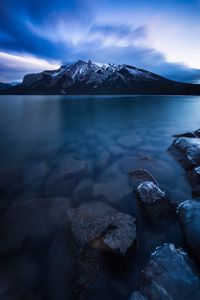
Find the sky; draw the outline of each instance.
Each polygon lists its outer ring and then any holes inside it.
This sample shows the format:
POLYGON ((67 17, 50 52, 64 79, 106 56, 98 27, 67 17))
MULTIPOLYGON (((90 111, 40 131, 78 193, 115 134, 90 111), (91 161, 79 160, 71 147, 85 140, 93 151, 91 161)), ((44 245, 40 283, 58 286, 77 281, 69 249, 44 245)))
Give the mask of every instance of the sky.
POLYGON ((79 60, 91 60, 104 63, 111 63, 128 64, 154 72, 172 79, 187 82, 200 83, 200 0, 95 0, 1 0, 0 5, 0 82, 21 81, 26 73, 36 73, 44 70, 57 69, 62 65, 79 60))

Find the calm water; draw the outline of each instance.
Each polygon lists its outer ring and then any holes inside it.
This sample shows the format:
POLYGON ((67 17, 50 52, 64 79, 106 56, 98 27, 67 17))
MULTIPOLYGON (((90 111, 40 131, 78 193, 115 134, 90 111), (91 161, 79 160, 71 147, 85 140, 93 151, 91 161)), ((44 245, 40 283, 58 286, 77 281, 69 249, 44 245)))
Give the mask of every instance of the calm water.
POLYGON ((0 231, 3 238, 0 247, 0 281, 1 299, 70 299, 70 266, 66 250, 63 226, 64 218, 63 211, 70 207, 78 206, 84 201, 97 199, 108 203, 119 210, 135 215, 138 220, 138 250, 132 261, 126 274, 110 277, 109 287, 105 292, 104 299, 128 299, 131 291, 138 288, 141 278, 141 270, 145 264, 151 251, 158 245, 168 241, 184 246, 178 226, 175 222, 161 228, 147 225, 137 205, 129 183, 129 172, 138 168, 145 168, 151 172, 168 194, 176 203, 191 197, 191 190, 184 177, 184 172, 169 154, 167 150, 173 139, 172 135, 200 128, 200 97, 164 96, 104 97, 26 96, 0 96, 0 191, 1 195, 0 210, 1 214, 0 231), (49 182, 56 170, 62 169, 62 164, 71 158, 84 161, 87 167, 83 175, 76 180, 67 191, 57 188, 55 183, 49 182), (41 200, 32 199, 46 198, 46 206, 41 205, 41 200), (57 198, 63 196, 68 198, 65 203, 57 198))

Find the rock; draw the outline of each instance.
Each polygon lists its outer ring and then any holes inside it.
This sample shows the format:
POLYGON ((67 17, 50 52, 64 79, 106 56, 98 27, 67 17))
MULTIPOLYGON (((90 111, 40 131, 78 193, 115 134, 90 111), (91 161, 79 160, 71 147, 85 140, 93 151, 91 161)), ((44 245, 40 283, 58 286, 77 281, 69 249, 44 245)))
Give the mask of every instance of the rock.
POLYGON ((86 299, 82 296, 87 289, 101 281, 104 277, 108 266, 106 262, 110 263, 114 261, 119 262, 120 258, 126 259, 132 251, 130 250, 135 246, 136 240, 136 221, 135 217, 119 212, 107 205, 100 202, 88 202, 77 208, 68 210, 66 218, 66 236, 68 244, 71 248, 72 262, 74 266, 74 278, 76 299, 86 299))
POLYGON ((132 190, 127 178, 128 177, 124 175, 120 175, 116 177, 115 178, 115 179, 109 182, 103 183, 98 183, 94 184, 94 186, 93 193, 94 197, 100 197, 102 196, 111 203, 115 203, 126 197, 127 197, 132 194, 132 190))
POLYGON ((122 136, 122 137, 118 139, 118 143, 122 146, 126 148, 130 148, 135 147, 136 144, 140 144, 141 142, 141 138, 139 136, 131 134, 128 135, 124 136, 122 136))
POLYGON ((93 184, 92 180, 86 178, 86 179, 81 180, 76 187, 73 192, 73 205, 80 204, 80 202, 91 199, 93 192, 93 184))
POLYGON ((112 155, 117 156, 119 156, 123 155, 125 151, 124 148, 123 148, 120 146, 116 144, 111 144, 108 149, 112 155))
POLYGON ((172 144, 169 149, 176 158, 178 160, 179 160, 184 167, 184 168, 189 169, 200 166, 200 139, 196 138, 177 138, 172 144))
POLYGON ((160 219, 168 219, 175 215, 175 204, 169 200, 164 191, 160 189, 159 185, 150 173, 145 170, 140 169, 131 173, 131 180, 137 195, 140 204, 147 214, 150 220, 154 222, 160 222, 160 219))
POLYGON ((49 168, 46 162, 45 161, 41 161, 39 162, 35 162, 23 168, 23 180, 25 185, 29 186, 34 184, 35 185, 39 185, 39 181, 41 182, 47 175, 49 171, 49 168))
POLYGON ((143 169, 137 169, 139 170, 132 171, 129 173, 130 177, 130 181, 132 186, 133 186, 134 189, 137 189, 140 184, 145 181, 150 181, 156 184, 157 184, 156 180, 155 179, 147 170, 143 169))
POLYGON ((15 200, 20 193, 23 186, 22 179, 22 171, 20 166, 12 166, 14 167, 6 168, 2 168, 0 171, 0 199, 1 197, 0 204, 0 214, 4 213, 12 202, 15 200))
POLYGON ((151 181, 145 181, 141 183, 138 188, 137 191, 139 195, 141 202, 148 205, 149 204, 150 204, 161 201, 166 197, 165 192, 160 189, 158 185, 151 181))
POLYGON ((195 130, 197 131, 191 132, 187 132, 180 134, 178 134, 172 135, 177 138, 182 137, 191 138, 200 137, 200 129, 195 130))
POLYGON ((196 271, 194 267, 187 254, 180 249, 176 249, 173 244, 164 244, 163 246, 157 247, 154 253, 153 252, 148 263, 144 270, 143 279, 143 284, 140 293, 132 294, 135 298, 130 298, 133 300, 137 299, 168 300, 186 300, 190 299, 195 300, 200 300, 200 281, 196 271), (142 294, 144 296, 142 299, 142 294))
POLYGON ((197 198, 200 198, 200 139, 198 138, 177 138, 172 144, 169 148, 170 151, 176 159, 180 162, 184 169, 185 169, 187 178, 189 181, 192 187, 193 196, 197 198))
POLYGON ((193 197, 199 199, 200 197, 200 172, 199 174, 200 167, 195 167, 195 168, 190 170, 186 170, 186 176, 192 188, 192 193, 193 197))
POLYGON ((110 152, 106 151, 105 151, 103 152, 102 152, 96 161, 96 163, 95 167, 96 167, 98 171, 101 171, 105 169, 108 165, 109 159, 110 161, 111 156, 110 152))
POLYGON ((21 168, 19 167, 13 167, 8 169, 2 170, 0 172, 0 190, 1 194, 7 189, 11 190, 10 189, 15 182, 19 181, 21 174, 21 168))
POLYGON ((200 261, 200 202, 196 200, 187 200, 180 204, 177 210, 180 223, 182 231, 186 241, 198 258, 200 261))
POLYGON ((22 171, 22 184, 20 193, 18 197, 21 199, 26 199, 28 198, 29 200, 37 198, 41 198, 43 195, 43 191, 45 180, 48 174, 50 168, 49 168, 48 164, 44 161, 38 161, 40 162, 35 162, 30 164, 30 165, 25 166, 22 171))
POLYGON ((66 158, 61 164, 49 177, 46 184, 45 192, 45 196, 48 197, 68 196, 72 191, 78 182, 80 178, 84 173, 86 169, 86 164, 84 161, 76 160, 72 158, 66 158))
POLYGON ((187 132, 182 134, 178 134, 172 135, 177 138, 181 137, 185 137, 192 138, 197 136, 193 133, 191 132, 187 132))
POLYGON ((200 138, 200 129, 198 129, 194 132, 196 136, 200 138))
POLYGON ((164 191, 160 189, 158 185, 151 181, 143 181, 139 186, 137 190, 137 194, 141 205, 144 207, 149 217, 152 221, 159 222, 161 218, 165 218, 166 219, 170 218, 174 216, 175 208, 175 204, 170 201, 167 197, 164 191))
POLYGON ((127 175, 128 174, 137 167, 138 163, 133 156, 124 156, 123 158, 119 160, 119 166, 122 173, 127 175))
POLYGON ((20 249, 26 241, 26 245, 39 245, 50 238, 56 231, 64 225, 64 218, 66 211, 71 205, 70 199, 62 198, 53 198, 51 199, 34 199, 30 201, 25 201, 21 203, 10 205, 10 206, 4 215, 1 216, 0 223, 0 233, 4 238, 4 242, 0 244, 0 253, 7 253, 8 251, 20 249))

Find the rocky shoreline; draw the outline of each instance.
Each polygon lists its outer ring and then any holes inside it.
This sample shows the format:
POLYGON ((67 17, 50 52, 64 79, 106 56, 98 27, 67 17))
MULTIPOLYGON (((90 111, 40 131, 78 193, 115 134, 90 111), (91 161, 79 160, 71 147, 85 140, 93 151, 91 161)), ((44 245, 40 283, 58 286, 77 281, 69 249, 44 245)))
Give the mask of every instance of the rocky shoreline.
MULTIPOLYGON (((138 231, 139 217, 117 208, 112 202, 113 196, 120 204, 127 199, 132 199, 135 193, 137 204, 141 212, 140 217, 156 229, 168 228, 171 222, 177 222, 184 241, 183 249, 164 238, 162 244, 156 246, 145 263, 140 285, 137 289, 123 292, 117 299, 126 299, 128 293, 130 300, 189 300, 200 300, 200 204, 199 200, 200 194, 200 130, 196 131, 177 135, 169 149, 173 157, 178 160, 185 170, 186 176, 191 185, 194 199, 186 199, 180 202, 172 200, 166 190, 149 171, 144 169, 134 169, 128 159, 120 161, 124 173, 111 181, 93 184, 87 177, 80 181, 90 169, 88 162, 67 158, 54 166, 51 173, 45 164, 34 165, 32 177, 24 175, 24 194, 16 203, 4 208, 0 222, 0 230, 5 241, 0 246, 0 256, 10 253, 17 255, 18 251, 25 248, 32 249, 52 240, 57 244, 61 241, 64 246, 64 254, 60 248, 57 254, 62 253, 58 268, 62 267, 66 260, 66 269, 70 272, 71 278, 68 289, 71 293, 65 299, 102 299, 103 289, 117 273, 125 279, 131 265, 137 260, 136 252, 141 248, 139 238, 146 233, 138 231), (41 192, 41 175, 46 179, 41 192), (126 173, 129 168, 129 185, 126 181, 126 173), (22 200, 31 194, 32 200, 27 201, 22 200), (42 198, 33 198, 40 193, 42 198), (119 184, 124 181, 123 190, 119 184), (65 198, 69 193, 72 197, 65 198)), ((18 179, 19 173, 9 172, 2 179, 0 189, 5 189, 9 178, 18 179)), ((96 163, 99 170, 111 159, 106 151, 96 163)), ((4 287, 0 292, 3 300, 11 283, 6 281, 5 277, 4 287)), ((32 265, 28 265, 28 269, 21 271, 37 274, 36 269, 32 270, 32 265)), ((48 255, 53 256, 55 251, 53 247, 48 255)), ((42 299, 31 296, 25 299, 42 299)), ((18 191, 14 184, 11 191, 18 191)), ((51 266, 51 272, 54 272, 55 266, 51 266)), ((62 285, 67 285, 63 278, 62 285)), ((21 298, 16 293, 16 300, 21 298)))
MULTIPOLYGON (((130 172, 130 181, 137 196, 138 201, 146 217, 152 222, 157 224, 177 217, 188 249, 188 253, 172 244, 165 243, 154 250, 144 270, 142 283, 140 291, 134 291, 131 295, 130 300, 186 300, 190 298, 194 300, 200 299, 199 255, 200 247, 200 202, 194 199, 184 201, 178 205, 169 199, 166 194, 159 186, 156 180, 147 170, 141 169, 130 172)), ((108 206, 98 202, 92 202, 68 211, 66 222, 66 230, 68 243, 74 245, 71 253, 73 261, 75 265, 76 274, 74 279, 76 295, 75 293, 75 299, 90 299, 88 292, 92 285, 100 280, 108 266, 106 263, 111 263, 113 259, 116 264, 122 265, 121 257, 126 257, 126 264, 130 258, 126 255, 128 251, 134 255, 135 248, 137 247, 136 218, 130 216, 126 214, 120 213, 108 206), (109 256, 105 260, 105 254, 109 256)), ((200 142, 199 135, 200 129, 192 133, 182 134, 178 136, 169 149, 178 161, 182 164, 186 171, 187 176, 192 186, 194 196, 200 196, 200 142)))

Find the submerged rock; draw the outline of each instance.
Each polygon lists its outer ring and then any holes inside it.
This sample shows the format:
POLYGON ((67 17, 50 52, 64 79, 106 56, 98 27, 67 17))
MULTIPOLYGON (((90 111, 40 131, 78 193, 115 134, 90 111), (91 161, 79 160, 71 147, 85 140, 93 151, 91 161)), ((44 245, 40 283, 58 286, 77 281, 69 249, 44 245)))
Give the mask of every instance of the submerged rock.
POLYGON ((121 174, 117 176, 112 180, 107 182, 99 183, 94 184, 94 186, 93 193, 94 197, 101 197, 101 196, 105 199, 110 203, 114 203, 118 202, 132 194, 132 190, 128 180, 127 177, 128 176, 122 175, 121 174))
POLYGON ((131 300, 186 300, 190 299, 195 300, 200 300, 200 281, 196 271, 192 263, 186 253, 185 253, 180 249, 176 249, 173 244, 164 244, 163 246, 157 247, 154 253, 153 252, 148 263, 144 270, 143 279, 143 284, 140 292, 134 292, 131 297, 131 300))
POLYGON ((131 134, 125 136, 123 136, 118 139, 118 143, 122 146, 126 148, 131 148, 136 146, 134 145, 141 143, 141 141, 142 141, 140 136, 131 134))
POLYGON ((26 242, 26 245, 36 245, 39 247, 40 243, 43 243, 52 237, 58 230, 64 226, 64 217, 66 213, 66 210, 70 207, 71 203, 70 199, 64 198, 52 198, 50 199, 34 199, 30 201, 25 201, 21 203, 10 205, 10 206, 4 215, 1 216, 0 223, 0 233, 3 238, 3 243, 0 244, 0 253, 7 253, 10 251, 15 251, 20 249, 26 242))
POLYGON ((198 258, 200 261, 200 202, 196 200, 187 200, 180 204, 177 211, 178 211, 178 215, 182 231, 184 235, 186 241, 198 258))
MULTIPOLYGON (((185 170, 186 172, 187 177, 192 187, 193 196, 199 199, 200 195, 200 140, 198 135, 196 134, 197 138, 178 138, 174 140, 172 144, 169 148, 170 151, 173 155, 181 164, 185 170)), ((196 131, 197 132, 200 130, 196 131)))
POLYGON ((133 171, 129 173, 130 177, 130 181, 132 186, 133 186, 134 189, 137 189, 140 184, 145 181, 150 181, 156 184, 157 184, 156 180, 155 179, 147 170, 143 169, 140 169, 133 171))
POLYGON ((121 262, 121 259, 127 259, 136 243, 136 221, 135 217, 119 212, 107 205, 99 202, 88 202, 77 208, 68 210, 66 218, 66 236, 68 244, 71 249, 72 262, 74 266, 74 272, 75 294, 78 299, 82 297, 85 291, 104 278, 108 266, 106 262, 112 263, 113 262, 121 262))
POLYGON ((174 215, 175 209, 175 204, 169 200, 164 191, 160 189, 159 185, 158 184, 151 174, 144 170, 141 169, 131 173, 131 180, 137 195, 139 202, 141 205, 145 210, 147 214, 150 219, 151 220, 155 222, 160 221, 160 218, 164 218, 166 219, 170 218, 174 215))
POLYGON ((81 176, 83 175, 86 169, 86 162, 78 160, 71 158, 66 158, 60 165, 49 177, 47 180, 45 191, 45 196, 47 197, 68 196, 71 191, 73 190, 81 176))
POLYGON ((130 298, 130 300, 148 300, 146 297, 139 292, 138 291, 134 291, 136 292, 133 292, 130 298))
POLYGON ((88 178, 83 178, 85 179, 81 180, 75 188, 73 192, 73 206, 79 204, 84 201, 88 199, 88 200, 91 199, 91 198, 93 194, 93 185, 94 185, 92 180, 88 178))

